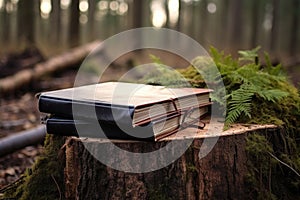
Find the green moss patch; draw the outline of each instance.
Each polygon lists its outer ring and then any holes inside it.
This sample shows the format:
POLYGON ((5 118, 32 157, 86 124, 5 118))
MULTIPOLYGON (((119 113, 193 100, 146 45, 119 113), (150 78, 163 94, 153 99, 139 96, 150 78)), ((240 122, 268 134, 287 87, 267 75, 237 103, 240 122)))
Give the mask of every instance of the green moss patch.
POLYGON ((28 169, 24 175, 23 180, 20 184, 9 190, 5 192, 5 198, 20 199, 20 200, 24 199, 38 199, 42 200, 51 199, 63 199, 64 189, 64 166, 65 160, 63 151, 61 149, 64 143, 64 140, 61 136, 47 135, 45 142, 45 151, 43 155, 37 160, 32 169, 28 169))

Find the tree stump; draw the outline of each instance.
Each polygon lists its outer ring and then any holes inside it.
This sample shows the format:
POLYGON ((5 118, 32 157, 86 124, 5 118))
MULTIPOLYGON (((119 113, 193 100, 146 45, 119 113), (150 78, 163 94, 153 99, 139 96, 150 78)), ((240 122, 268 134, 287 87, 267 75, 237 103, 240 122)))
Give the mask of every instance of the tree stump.
MULTIPOLYGON (((243 126, 239 125, 222 133, 214 147, 209 154, 200 159, 199 154, 200 148, 203 148, 204 140, 208 137, 206 129, 198 131, 187 150, 176 160, 167 166, 157 170, 143 173, 125 172, 121 170, 117 170, 107 166, 94 157, 86 147, 93 149, 99 149, 96 147, 102 147, 100 152, 127 169, 133 168, 145 165, 145 159, 138 162, 129 162, 132 160, 121 153, 117 153, 111 149, 110 141, 102 139, 80 138, 72 137, 68 138, 66 144, 65 191, 65 197, 68 199, 247 199, 247 186, 245 182, 245 176, 247 173, 247 154, 245 149, 246 143, 246 137, 253 132, 258 132, 262 134, 273 134, 277 126, 269 125, 259 125, 243 126)), ((165 146, 172 141, 177 140, 176 148, 181 148, 181 143, 187 140, 190 133, 193 132, 192 128, 187 128, 175 136, 168 137, 158 142, 113 141, 113 144, 124 150, 131 152, 142 153, 151 152, 165 146)), ((165 154, 157 157, 149 157, 149 162, 155 164, 163 161, 165 154)))

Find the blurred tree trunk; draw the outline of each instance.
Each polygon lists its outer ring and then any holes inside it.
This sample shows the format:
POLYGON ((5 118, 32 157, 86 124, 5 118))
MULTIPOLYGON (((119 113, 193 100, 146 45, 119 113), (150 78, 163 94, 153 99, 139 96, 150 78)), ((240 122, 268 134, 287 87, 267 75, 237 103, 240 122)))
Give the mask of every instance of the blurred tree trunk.
POLYGON ((192 3, 189 7, 188 5, 188 11, 189 11, 188 15, 188 19, 187 21, 192 23, 188 26, 187 34, 188 33, 190 35, 194 35, 195 30, 195 26, 194 24, 195 24, 194 20, 196 16, 195 12, 198 12, 195 9, 196 6, 194 5, 197 3, 193 2, 192 3))
POLYGON ((80 29, 79 24, 79 18, 80 14, 79 7, 79 0, 72 0, 71 2, 71 6, 70 11, 71 9, 70 15, 69 32, 69 45, 72 47, 77 46, 79 43, 79 33, 80 29))
POLYGON ((279 12, 279 0, 273 0, 273 12, 272 16, 273 14, 272 23, 271 36, 270 47, 271 51, 275 52, 276 51, 277 43, 278 26, 279 12))
POLYGON ((19 0, 18 5, 18 15, 17 19, 18 29, 18 35, 20 42, 25 41, 26 45, 31 45, 35 44, 35 20, 37 16, 36 15, 36 3, 38 3, 34 0, 19 0))
POLYGON ((145 1, 139 0, 133 0, 133 28, 137 28, 142 27, 143 23, 143 2, 145 1))
MULTIPOLYGON (((133 9, 132 22, 133 28, 139 28, 143 26, 143 6, 144 1, 140 0, 133 0, 133 5, 132 3, 133 9)), ((137 48, 138 47, 141 47, 143 42, 143 39, 141 34, 137 34, 135 39, 137 48)), ((141 51, 142 50, 137 50, 136 53, 140 53, 141 51)))
POLYGON ((257 47, 257 34, 258 30, 259 16, 259 2, 255 1, 252 1, 252 23, 251 28, 252 26, 251 41, 251 48, 255 47, 256 45, 257 47))
POLYGON ((0 18, 1 22, 0 22, 2 29, 0 33, 1 35, 1 41, 2 39, 1 43, 3 44, 7 44, 9 40, 10 30, 10 19, 9 15, 6 10, 5 8, 8 1, 9 0, 4 0, 3 4, 4 6, 3 11, 0 12, 0 18))
POLYGON ((299 12, 300 6, 299 7, 300 3, 299 0, 293 0, 292 9, 291 8, 292 20, 291 32, 290 39, 290 46, 289 51, 290 49, 290 55, 295 55, 298 47, 299 43, 297 42, 299 38, 298 37, 298 30, 299 26, 298 19, 298 13, 296 12, 299 12))
POLYGON ((178 4, 179 4, 178 12, 179 12, 177 23, 175 29, 178 31, 182 30, 181 29, 181 24, 183 12, 182 11, 182 4, 181 0, 179 0, 178 4))
POLYGON ((234 51, 240 47, 243 32, 242 25, 242 1, 240 0, 232 0, 229 5, 229 13, 230 17, 229 18, 229 28, 230 32, 229 39, 229 43, 233 48, 232 50, 234 51))
POLYGON ((144 6, 145 8, 143 10, 144 16, 148 16, 147 17, 143 17, 143 26, 148 26, 148 27, 152 26, 152 20, 150 16, 151 16, 151 8, 150 3, 151 5, 152 0, 145 0, 144 2, 144 6))
POLYGON ((61 31, 61 16, 60 1, 57 0, 51 1, 52 7, 52 11, 50 21, 51 19, 51 25, 53 29, 52 30, 52 38, 54 43, 57 44, 59 43, 61 31))
POLYGON ((196 2, 194 6, 195 18, 193 19, 193 23, 195 28, 194 32, 196 41, 202 42, 201 41, 201 37, 200 26, 200 22, 201 18, 200 20, 201 13, 199 12, 200 6, 200 2, 196 2))
POLYGON ((88 28, 89 40, 93 40, 95 36, 94 21, 95 14, 96 8, 96 1, 94 0, 88 0, 89 5, 88 14, 88 28))
POLYGON ((200 14, 201 12, 200 19, 200 32, 202 45, 206 45, 206 38, 205 40, 207 33, 207 23, 208 25, 207 20, 207 0, 204 0, 200 2, 200 14))
MULTIPOLYGON (((227 47, 226 46, 226 40, 225 40, 228 36, 228 19, 227 21, 228 15, 228 9, 230 1, 228 0, 223 0, 221 5, 222 7, 221 11, 219 12, 223 12, 221 14, 221 29, 219 29, 222 33, 222 37, 220 37, 220 48, 222 49, 229 48, 227 47)), ((220 33, 221 32, 217 33, 220 34, 220 33)))
POLYGON ((196 35, 195 34, 197 30, 195 29, 197 28, 196 23, 197 23, 199 19, 197 19, 197 11, 198 13, 197 6, 198 3, 197 2, 193 2, 191 10, 192 10, 192 16, 191 21, 193 25, 192 24, 191 31, 192 35, 196 35))
POLYGON ((165 27, 168 28, 170 27, 170 14, 168 5, 169 1, 167 0, 165 0, 164 6, 166 13, 166 22, 165 27))

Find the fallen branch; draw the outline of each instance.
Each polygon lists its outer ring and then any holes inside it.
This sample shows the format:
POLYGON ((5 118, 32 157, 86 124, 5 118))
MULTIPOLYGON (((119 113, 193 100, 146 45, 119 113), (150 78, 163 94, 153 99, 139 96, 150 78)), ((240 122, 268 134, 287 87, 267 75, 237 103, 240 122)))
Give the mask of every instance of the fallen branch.
POLYGON ((39 143, 43 141, 45 137, 46 131, 45 127, 44 125, 40 125, 35 128, 30 130, 23 131, 4 138, 0 140, 0 156, 3 156, 30 145, 34 145, 39 143))
POLYGON ((64 53, 51 58, 44 62, 35 65, 33 69, 28 69, 22 70, 14 75, 1 79, 0 80, 0 92, 1 94, 10 92, 16 90, 22 86, 26 85, 35 80, 37 80, 44 75, 53 73, 53 72, 71 67, 82 62, 87 55, 95 48, 101 43, 99 41, 95 41, 84 45, 70 50, 64 53))

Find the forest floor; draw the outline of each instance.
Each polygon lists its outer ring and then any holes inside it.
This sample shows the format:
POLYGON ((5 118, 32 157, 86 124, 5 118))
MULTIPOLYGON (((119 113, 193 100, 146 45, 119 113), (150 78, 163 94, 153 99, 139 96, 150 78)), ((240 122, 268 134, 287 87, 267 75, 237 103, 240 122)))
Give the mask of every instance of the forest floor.
MULTIPOLYGON (((17 94, 5 97, 1 97, 0 102, 0 139, 14 134, 24 130, 28 130, 40 125, 41 114, 38 110, 37 105, 37 99, 35 96, 38 91, 49 90, 70 87, 73 85, 75 75, 76 75, 75 71, 68 71, 58 75, 46 78, 34 86, 31 86, 31 92, 21 91, 17 94)), ((43 151, 42 143, 34 146, 30 146, 7 155, 0 157, 0 189, 17 180, 24 173, 26 169, 31 167, 34 162, 43 151)))

